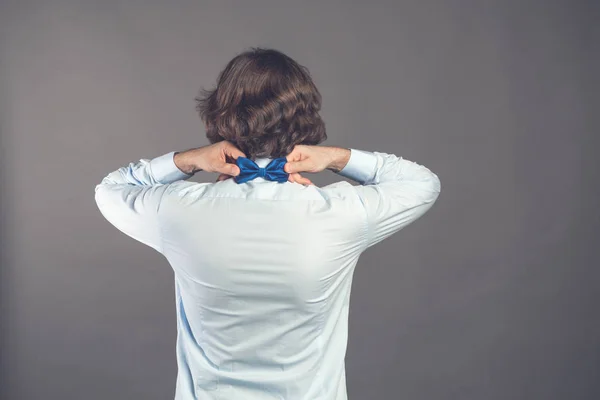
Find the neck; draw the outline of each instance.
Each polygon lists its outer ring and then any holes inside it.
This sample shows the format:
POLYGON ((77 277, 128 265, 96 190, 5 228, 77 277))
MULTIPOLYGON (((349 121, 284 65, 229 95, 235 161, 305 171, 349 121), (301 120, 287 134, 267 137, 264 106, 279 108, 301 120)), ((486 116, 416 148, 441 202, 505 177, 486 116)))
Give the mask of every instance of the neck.
POLYGON ((273 160, 275 158, 269 157, 256 157, 253 161, 260 167, 266 167, 269 163, 269 162, 273 160))

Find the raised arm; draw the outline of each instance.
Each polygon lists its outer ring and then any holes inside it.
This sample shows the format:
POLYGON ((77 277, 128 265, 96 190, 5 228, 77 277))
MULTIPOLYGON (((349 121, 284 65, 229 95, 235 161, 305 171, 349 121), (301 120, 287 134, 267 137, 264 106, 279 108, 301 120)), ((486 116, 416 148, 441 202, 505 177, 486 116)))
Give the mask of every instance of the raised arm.
POLYGON ((244 155, 239 149, 229 142, 222 141, 210 145, 187 150, 182 152, 170 152, 151 160, 142 159, 110 173, 95 188, 95 198, 98 208, 106 219, 113 225, 127 235, 161 252, 161 241, 158 217, 159 208, 164 196, 168 193, 172 183, 181 180, 187 180, 199 171, 225 173, 235 177, 239 172, 239 167, 230 161, 244 155))
POLYGON ((356 181, 362 185, 354 187, 365 208, 368 222, 368 231, 366 248, 372 246, 389 237, 419 218, 431 208, 440 194, 441 186, 439 178, 426 167, 392 154, 353 149, 349 149, 350 155, 339 152, 332 162, 332 170, 343 176, 356 181))
POLYGON ((297 145, 287 157, 288 162, 285 166, 285 170, 290 173, 301 172, 309 172, 313 173, 328 169, 362 184, 354 187, 365 209, 368 223, 368 233, 365 249, 385 239, 417 219, 430 209, 439 196, 441 187, 439 178, 427 168, 416 163, 391 154, 330 146, 310 145, 297 145))
POLYGON ((179 169, 174 161, 175 152, 171 152, 150 160, 144 159, 133 162, 110 173, 95 187, 95 201, 102 215, 115 227, 129 236, 161 252, 160 230, 157 216, 162 198, 168 188, 168 184, 181 180, 189 179, 193 174, 186 173, 179 169))

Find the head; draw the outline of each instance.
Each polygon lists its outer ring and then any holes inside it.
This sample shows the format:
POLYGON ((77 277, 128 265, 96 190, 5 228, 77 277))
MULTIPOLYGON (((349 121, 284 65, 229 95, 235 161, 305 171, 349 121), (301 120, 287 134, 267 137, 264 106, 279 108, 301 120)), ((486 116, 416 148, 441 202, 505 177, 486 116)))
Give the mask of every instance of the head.
POLYGON ((311 78, 308 70, 283 53, 271 49, 253 48, 234 57, 219 75, 215 89, 202 91, 196 99, 198 113, 205 125, 207 137, 211 143, 227 140, 234 144, 250 158, 266 157, 271 158, 284 157, 292 151, 296 144, 315 145, 327 140, 325 125, 319 114, 321 106, 321 96, 311 78))

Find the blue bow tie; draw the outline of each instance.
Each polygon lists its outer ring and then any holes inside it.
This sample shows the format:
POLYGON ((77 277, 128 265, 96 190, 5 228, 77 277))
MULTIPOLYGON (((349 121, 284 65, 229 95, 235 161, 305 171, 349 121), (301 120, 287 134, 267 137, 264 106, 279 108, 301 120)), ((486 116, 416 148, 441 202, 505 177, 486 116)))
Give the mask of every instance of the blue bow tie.
POLYGON ((261 177, 267 180, 281 182, 287 182, 289 174, 282 169, 288 160, 284 157, 276 158, 270 161, 268 165, 264 168, 260 167, 253 161, 245 157, 239 156, 236 160, 237 165, 240 169, 240 174, 234 177, 235 183, 243 183, 256 178, 261 177))

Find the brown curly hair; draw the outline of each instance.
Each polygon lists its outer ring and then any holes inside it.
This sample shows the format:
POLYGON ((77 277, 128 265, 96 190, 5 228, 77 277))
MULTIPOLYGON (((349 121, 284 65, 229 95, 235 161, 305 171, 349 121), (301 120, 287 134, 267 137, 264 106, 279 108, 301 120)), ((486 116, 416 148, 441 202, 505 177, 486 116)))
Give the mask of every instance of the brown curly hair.
POLYGON ((318 113, 321 107, 321 95, 312 80, 308 69, 281 52, 272 49, 252 48, 233 58, 219 75, 216 88, 209 90, 201 89, 199 96, 195 98, 200 116, 205 125, 207 137, 212 144, 226 139, 233 143, 251 159, 262 157, 276 158, 287 156, 297 144, 316 145, 326 140, 327 136, 324 122, 318 113))

